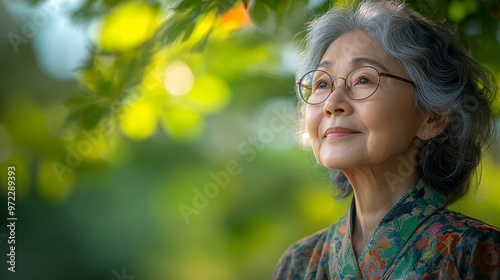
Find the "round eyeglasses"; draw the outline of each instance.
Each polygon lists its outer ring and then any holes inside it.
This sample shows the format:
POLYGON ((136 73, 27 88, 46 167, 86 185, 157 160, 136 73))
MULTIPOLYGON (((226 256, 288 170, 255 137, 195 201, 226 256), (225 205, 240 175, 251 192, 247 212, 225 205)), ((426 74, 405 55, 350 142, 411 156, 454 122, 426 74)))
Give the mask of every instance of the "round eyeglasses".
POLYGON ((306 103, 313 105, 322 104, 336 88, 335 83, 335 79, 343 79, 344 81, 345 89, 349 97, 356 100, 360 100, 367 99, 375 93, 380 84, 380 77, 382 76, 392 78, 415 85, 412 81, 401 77, 386 73, 381 73, 375 68, 371 66, 360 66, 349 72, 345 78, 341 77, 332 78, 328 73, 322 70, 314 70, 307 73, 300 79, 296 82, 298 86, 301 97, 306 103))

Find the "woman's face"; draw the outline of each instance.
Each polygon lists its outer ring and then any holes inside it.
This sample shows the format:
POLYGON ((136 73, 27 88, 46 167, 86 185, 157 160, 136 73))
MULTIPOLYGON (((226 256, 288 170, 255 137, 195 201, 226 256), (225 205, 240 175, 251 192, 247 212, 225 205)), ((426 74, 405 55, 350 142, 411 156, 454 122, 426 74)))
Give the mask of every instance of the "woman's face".
MULTIPOLYGON (((340 79, 335 80, 336 88, 324 103, 317 105, 307 105, 306 112, 307 127, 317 161, 324 166, 345 171, 352 168, 375 167, 396 167, 402 160, 400 156, 418 149, 416 138, 420 137, 422 133, 421 129, 424 119, 415 108, 414 99, 413 85, 394 79, 382 76, 377 91, 370 98, 363 100, 353 100, 347 95, 344 85, 344 80, 340 79)), ((324 70, 333 77, 345 77, 354 68, 367 65, 375 68, 380 72, 387 73, 409 79, 407 74, 397 60, 388 54, 370 40, 367 34, 362 31, 355 31, 343 35, 333 42, 323 56, 318 69, 324 70)))

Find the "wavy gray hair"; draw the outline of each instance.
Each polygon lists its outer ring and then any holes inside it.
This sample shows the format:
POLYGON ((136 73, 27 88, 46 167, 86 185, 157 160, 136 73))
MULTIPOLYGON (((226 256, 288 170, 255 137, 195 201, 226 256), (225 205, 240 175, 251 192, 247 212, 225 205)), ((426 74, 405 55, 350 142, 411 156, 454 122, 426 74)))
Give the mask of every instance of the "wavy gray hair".
MULTIPOLYGON (((316 69, 323 55, 332 42, 342 35, 353 31, 362 30, 366 32, 389 54, 398 60, 416 85, 415 89, 416 109, 427 115, 437 119, 444 115, 447 119, 447 126, 441 134, 425 142, 420 149, 417 163, 421 179, 445 196, 449 205, 467 193, 481 160, 483 148, 491 138, 493 118, 490 105, 496 94, 496 83, 493 75, 473 59, 453 38, 452 33, 434 23, 397 1, 366 1, 354 7, 330 10, 325 14, 311 23, 306 38, 306 48, 296 76, 301 77, 305 72, 316 69)), ((343 173, 332 169, 331 178, 340 192, 339 198, 347 197, 352 191, 352 186, 343 173)), ((481 176, 476 176, 476 186, 481 176)))

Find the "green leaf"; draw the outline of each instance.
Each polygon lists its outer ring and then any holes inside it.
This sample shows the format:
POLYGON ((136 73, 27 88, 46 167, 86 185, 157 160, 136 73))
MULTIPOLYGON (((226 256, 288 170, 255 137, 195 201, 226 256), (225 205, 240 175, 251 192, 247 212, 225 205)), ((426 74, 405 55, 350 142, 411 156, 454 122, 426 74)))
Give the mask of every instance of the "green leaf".
POLYGON ((264 27, 268 26, 270 21, 275 18, 275 14, 274 16, 272 9, 270 9, 267 5, 262 2, 264 1, 254 0, 250 0, 249 3, 249 9, 248 7, 249 14, 253 22, 258 26, 263 28, 264 27))
POLYGON ((198 0, 182 0, 178 5, 176 8, 177 10, 181 11, 197 9, 201 7, 204 3, 202 3, 206 1, 198 0))
POLYGON ((82 122, 83 128, 90 130, 91 129, 95 128, 99 122, 103 119, 107 111, 107 108, 99 106, 100 105, 95 105, 88 108, 88 109, 83 112, 82 118, 82 122))

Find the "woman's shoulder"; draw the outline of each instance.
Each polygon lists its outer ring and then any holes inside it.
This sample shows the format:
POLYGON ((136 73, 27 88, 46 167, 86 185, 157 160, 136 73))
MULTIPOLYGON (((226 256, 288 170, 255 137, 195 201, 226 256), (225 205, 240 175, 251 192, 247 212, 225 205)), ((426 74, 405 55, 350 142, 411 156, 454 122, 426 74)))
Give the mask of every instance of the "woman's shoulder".
POLYGON ((463 236, 475 237, 477 239, 488 239, 493 238, 499 246, 500 244, 500 229, 494 226, 479 220, 449 209, 447 208, 443 208, 430 218, 429 225, 429 233, 433 235, 439 234, 454 233, 463 236))
POLYGON ((500 229, 494 226, 474 218, 468 216, 458 212, 453 211, 447 208, 443 208, 430 217, 425 226, 421 227, 418 231, 424 231, 423 236, 429 240, 433 240, 437 242, 438 247, 444 246, 449 248, 453 248, 453 252, 462 253, 476 254, 484 249, 489 250, 488 248, 494 248, 500 252, 500 229))
POLYGON ((463 277, 491 277, 489 279, 500 277, 500 229, 481 221, 451 210, 443 208, 430 217, 416 232, 420 232, 413 248, 412 254, 421 256, 419 258, 423 266, 428 268, 431 262, 433 265, 439 264, 440 269, 433 272, 442 275, 460 275, 463 277))
POLYGON ((326 273, 322 260, 327 260, 330 241, 334 233, 343 225, 344 218, 341 218, 338 222, 330 226, 299 240, 289 247, 281 257, 273 273, 272 279, 302 279, 306 275, 321 273, 326 273))

